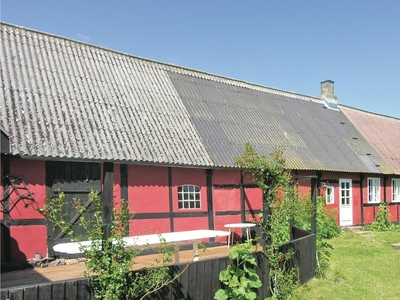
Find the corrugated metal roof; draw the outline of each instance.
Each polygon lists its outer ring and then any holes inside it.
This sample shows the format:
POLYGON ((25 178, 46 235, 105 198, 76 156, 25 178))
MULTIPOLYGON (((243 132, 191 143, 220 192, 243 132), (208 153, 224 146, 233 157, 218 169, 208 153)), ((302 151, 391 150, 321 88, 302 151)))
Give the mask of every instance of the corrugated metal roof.
MULTIPOLYGON (((385 169, 386 173, 391 173, 400 174, 400 119, 395 118, 372 113, 344 106, 339 106, 344 113, 362 134, 365 138, 374 148, 385 161, 391 170, 385 169)), ((379 161, 375 163, 379 165, 379 161)), ((381 170, 382 166, 380 166, 381 170)))
POLYGON ((234 167, 234 157, 242 154, 245 142, 251 142, 261 154, 268 155, 276 148, 284 149, 289 168, 303 170, 323 170, 378 173, 382 170, 387 170, 384 162, 342 112, 324 109, 322 101, 317 98, 271 88, 144 59, 24 28, 2 23, 1 74, 1 129, 9 133, 12 154, 28 157, 40 157, 78 159, 88 159, 211 167, 215 166, 234 167), (370 162, 362 156, 370 152, 370 162))
POLYGON ((165 66, 126 55, 73 41, 2 23, 1 76, 1 89, 3 93, 1 103, 1 127, 9 133, 12 154, 33 157, 62 157, 74 159, 90 159, 146 162, 206 166, 214 165, 211 158, 168 76, 164 70, 165 66))
POLYGON ((182 100, 205 143, 216 165, 224 167, 234 166, 234 157, 242 154, 245 142, 251 142, 261 154, 268 155, 275 149, 279 148, 283 149, 289 168, 300 170, 324 170, 354 172, 379 173, 386 169, 386 165, 376 152, 367 142, 342 112, 324 108, 322 101, 296 98, 267 91, 253 90, 249 87, 240 87, 208 79, 177 73, 170 71, 169 75, 182 100), (376 162, 364 158, 367 153, 371 153, 376 162), (376 165, 384 166, 380 170, 376 165))

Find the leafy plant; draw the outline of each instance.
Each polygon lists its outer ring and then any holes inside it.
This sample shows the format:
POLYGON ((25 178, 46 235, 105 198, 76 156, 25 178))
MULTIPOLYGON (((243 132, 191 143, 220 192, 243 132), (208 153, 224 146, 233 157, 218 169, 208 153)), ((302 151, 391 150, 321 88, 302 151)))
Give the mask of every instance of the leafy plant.
POLYGON ((266 254, 270 262, 270 289, 274 299, 288 299, 297 286, 298 270, 294 268, 287 268, 287 261, 294 255, 290 251, 285 253, 280 252, 278 246, 290 240, 290 225, 292 220, 304 228, 310 230, 313 211, 317 210, 317 255, 318 261, 317 274, 322 275, 328 264, 331 246, 326 240, 339 234, 340 230, 331 211, 327 210, 323 201, 319 198, 316 209, 311 202, 311 196, 301 192, 291 178, 290 170, 286 170, 286 163, 282 150, 277 150, 271 153, 270 157, 259 155, 256 150, 250 143, 246 143, 243 155, 236 157, 236 164, 247 171, 254 183, 260 187, 264 194, 264 211, 260 216, 260 225, 268 242, 265 249, 266 254))
POLYGON ((89 212, 81 201, 73 198, 72 207, 80 214, 79 225, 88 233, 83 236, 76 237, 71 224, 64 220, 67 215, 64 211, 67 204, 64 193, 59 192, 58 197, 48 198, 44 207, 40 208, 39 212, 46 216, 48 220, 54 224, 54 231, 57 226, 73 240, 81 244, 81 239, 85 238, 91 241, 91 246, 80 245, 80 249, 85 256, 87 269, 83 274, 89 278, 96 299, 114 300, 143 298, 168 284, 180 276, 182 272, 171 277, 168 265, 172 263, 176 248, 164 242, 157 247, 159 253, 163 253, 162 261, 156 261, 158 268, 152 268, 133 273, 131 270, 136 256, 142 251, 133 247, 126 247, 123 237, 129 235, 129 223, 131 219, 128 203, 124 200, 113 205, 113 218, 111 224, 104 224, 103 217, 102 203, 97 191, 92 190, 89 194, 88 198, 92 205, 89 212), (103 231, 106 226, 110 227, 110 238, 103 239, 103 231))
POLYGON ((219 289, 216 293, 214 299, 220 300, 235 299, 240 300, 248 299, 250 300, 259 299, 256 288, 261 287, 262 283, 257 274, 255 268, 257 264, 255 257, 252 255, 253 249, 252 243, 246 242, 235 246, 229 251, 229 257, 232 261, 232 263, 228 265, 227 269, 222 271, 219 276, 220 281, 225 285, 225 289, 219 289))
POLYGON ((254 183, 258 185, 262 190, 264 194, 264 201, 263 206, 266 211, 260 217, 260 226, 267 241, 265 251, 270 263, 270 289, 274 299, 286 299, 290 296, 297 284, 297 276, 298 270, 286 268, 286 263, 291 257, 293 253, 289 252, 285 253, 280 252, 278 246, 283 243, 288 242, 290 238, 290 222, 295 217, 296 207, 298 207, 299 192, 295 185, 292 183, 290 171, 285 168, 286 161, 283 156, 283 150, 277 150, 272 152, 269 158, 259 155, 255 149, 250 143, 246 143, 243 155, 235 158, 238 166, 242 168, 247 169, 254 183))
POLYGON ((396 225, 391 221, 391 217, 388 206, 388 203, 381 202, 379 206, 379 209, 375 218, 374 222, 368 225, 364 226, 363 230, 369 230, 381 232, 384 231, 400 231, 400 225, 396 225))

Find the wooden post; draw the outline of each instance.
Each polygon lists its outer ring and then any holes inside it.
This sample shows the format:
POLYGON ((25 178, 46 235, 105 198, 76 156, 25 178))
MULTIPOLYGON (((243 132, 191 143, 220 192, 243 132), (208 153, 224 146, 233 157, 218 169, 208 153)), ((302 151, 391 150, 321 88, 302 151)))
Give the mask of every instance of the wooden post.
MULTIPOLYGON (((264 193, 263 195, 263 216, 261 232, 261 239, 260 243, 263 250, 266 250, 267 245, 268 245, 272 244, 271 243, 270 235, 267 239, 267 232, 271 232, 269 226, 267 226, 267 221, 270 217, 271 213, 270 207, 265 195, 264 193)), ((268 187, 272 186, 272 183, 269 179, 269 182, 267 182, 268 187)))
MULTIPOLYGON (((128 165, 124 164, 122 164, 120 165, 121 191, 121 199, 125 199, 124 208, 128 209, 129 204, 128 193, 128 165)), ((127 232, 123 233, 128 235, 130 231, 130 218, 128 215, 124 221, 125 222, 127 222, 128 226, 123 228, 126 228, 127 232)))
MULTIPOLYGON (((206 172, 206 180, 207 198, 207 202, 208 222, 208 227, 211 231, 215 229, 214 220, 213 198, 213 170, 211 169, 207 169, 206 172)), ((211 238, 210 241, 215 241, 215 238, 211 238)))
POLYGON ((113 200, 114 168, 114 163, 104 163, 103 168, 103 190, 102 194, 103 212, 103 240, 110 238, 111 234, 111 225, 113 217, 113 200))
MULTIPOLYGON (((11 262, 11 238, 10 233, 11 219, 9 213, 3 213, 3 219, 1 222, 1 262, 11 262)), ((3 171, 1 175, 2 180, 1 185, 2 183, 3 189, 5 202, 4 204, 7 208, 9 204, 9 192, 7 192, 10 183, 8 179, 6 179, 6 175, 10 173, 10 160, 2 154, 1 159, 2 169, 3 171)), ((2 142, 3 145, 3 132, 1 132, 2 142)), ((3 148, 2 151, 3 153, 3 148)))
POLYGON ((361 216, 361 225, 364 226, 364 199, 363 186, 364 174, 360 173, 360 198, 361 216))
POLYGON ((245 199, 244 182, 244 176, 243 171, 241 171, 240 188, 240 196, 241 214, 241 221, 242 223, 246 221, 246 215, 245 217, 246 212, 245 207, 245 199))
POLYGON ((317 196, 317 178, 311 178, 311 188, 313 208, 313 212, 311 222, 311 233, 316 234, 316 214, 317 196))
POLYGON ((170 231, 173 232, 175 231, 174 226, 174 216, 173 201, 173 197, 172 178, 172 168, 170 167, 168 167, 168 178, 169 196, 169 217, 170 227, 170 231))

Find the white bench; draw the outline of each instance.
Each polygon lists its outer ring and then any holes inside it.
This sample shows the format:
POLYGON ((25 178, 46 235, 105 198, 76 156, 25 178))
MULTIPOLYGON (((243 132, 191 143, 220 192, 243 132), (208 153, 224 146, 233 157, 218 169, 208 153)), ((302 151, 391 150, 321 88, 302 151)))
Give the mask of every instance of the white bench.
POLYGON ((229 228, 228 245, 228 250, 230 246, 230 244, 233 244, 233 236, 231 236, 231 232, 233 232, 233 229, 237 228, 241 228, 241 229, 246 231, 247 239, 249 242, 250 240, 250 228, 256 226, 256 224, 254 223, 233 223, 229 224, 225 224, 224 227, 229 228))
MULTIPOLYGON (((126 247, 134 247, 159 244, 163 243, 178 244, 184 242, 193 242, 194 261, 198 261, 198 249, 199 243, 201 243, 203 239, 229 236, 229 231, 209 230, 191 230, 189 231, 169 232, 165 233, 144 235, 136 236, 124 237, 123 240, 125 243, 126 247)), ((82 242, 74 242, 54 245, 53 251, 70 254, 77 254, 82 253, 81 247, 90 247, 92 241, 84 241, 82 242)), ((175 263, 179 265, 179 249, 175 254, 175 263)))

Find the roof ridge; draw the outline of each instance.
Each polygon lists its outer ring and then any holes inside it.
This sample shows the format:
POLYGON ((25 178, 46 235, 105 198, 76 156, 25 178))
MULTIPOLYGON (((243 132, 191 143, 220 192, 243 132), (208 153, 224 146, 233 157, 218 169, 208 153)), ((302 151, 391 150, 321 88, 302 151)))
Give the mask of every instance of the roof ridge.
POLYGON ((321 99, 317 97, 284 90, 276 88, 269 87, 259 84, 248 82, 244 80, 236 79, 221 75, 211 73, 186 67, 163 62, 130 54, 125 52, 115 50, 66 37, 38 30, 1 21, 1 29, 3 31, 4 25, 18 29, 55 38, 56 39, 61 39, 86 46, 121 55, 146 62, 152 64, 157 64, 161 69, 181 74, 218 82, 235 86, 254 90, 288 97, 313 102, 322 103, 321 99))
POLYGON ((346 105, 340 104, 337 106, 343 107, 346 109, 347 109, 370 115, 387 119, 391 119, 395 121, 400 121, 400 118, 395 117, 382 114, 365 110, 353 107, 346 105))

